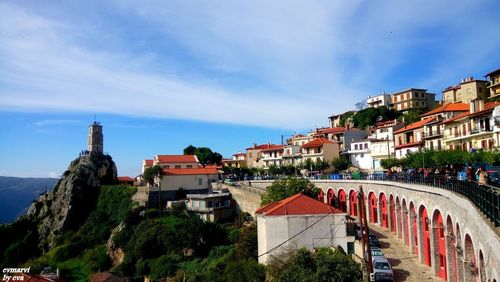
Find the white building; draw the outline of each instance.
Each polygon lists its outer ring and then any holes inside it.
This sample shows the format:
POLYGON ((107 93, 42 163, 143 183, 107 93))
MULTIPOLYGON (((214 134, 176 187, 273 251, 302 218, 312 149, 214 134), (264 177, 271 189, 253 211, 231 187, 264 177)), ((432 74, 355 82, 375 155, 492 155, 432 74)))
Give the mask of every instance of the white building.
POLYGON ((375 108, 383 106, 389 107, 389 106, 391 103, 391 96, 392 95, 383 93, 379 95, 371 97, 370 96, 368 97, 367 102, 368 107, 371 107, 375 108))
POLYGON ((164 169, 173 169, 194 168, 199 168, 200 164, 196 155, 155 155, 153 159, 153 165, 157 165, 164 169))
POLYGON ((266 264, 271 256, 280 254, 281 252, 304 247, 310 249, 321 247, 332 247, 341 246, 346 252, 348 249, 348 244, 353 244, 354 240, 354 236, 347 236, 346 223, 346 214, 333 207, 301 194, 297 194, 288 198, 267 205, 256 210, 258 241, 258 254, 266 254, 259 257, 259 263, 266 264))
POLYGON ((268 169, 268 168, 273 165, 278 167, 282 165, 283 147, 282 145, 277 145, 279 146, 268 148, 269 149, 264 149, 260 151, 260 159, 264 164, 264 169, 268 169))
POLYGON ((353 141, 350 145, 349 151, 344 152, 344 154, 348 154, 352 165, 361 169, 367 170, 376 168, 374 166, 373 158, 370 153, 371 141, 366 139, 365 140, 353 141))

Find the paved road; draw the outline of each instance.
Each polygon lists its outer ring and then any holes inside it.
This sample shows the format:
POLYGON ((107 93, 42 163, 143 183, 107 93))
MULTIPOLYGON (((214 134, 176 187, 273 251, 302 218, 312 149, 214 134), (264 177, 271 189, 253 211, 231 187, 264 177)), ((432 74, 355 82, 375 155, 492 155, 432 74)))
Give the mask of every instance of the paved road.
POLYGON ((438 281, 442 282, 443 280, 433 275, 430 267, 425 266, 418 262, 418 256, 411 253, 409 248, 404 243, 401 239, 397 238, 396 235, 386 229, 381 228, 370 224, 370 232, 377 235, 381 243, 382 248, 386 258, 388 259, 394 269, 395 281, 438 281))

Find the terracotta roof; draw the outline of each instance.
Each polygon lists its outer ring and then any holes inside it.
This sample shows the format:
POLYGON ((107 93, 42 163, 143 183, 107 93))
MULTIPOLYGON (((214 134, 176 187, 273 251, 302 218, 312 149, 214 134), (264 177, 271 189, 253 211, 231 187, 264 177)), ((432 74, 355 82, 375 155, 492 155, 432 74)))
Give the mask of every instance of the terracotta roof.
POLYGON ((395 145, 395 149, 399 149, 411 147, 420 146, 422 143, 422 141, 418 141, 416 142, 415 142, 403 144, 396 146, 395 145))
POLYGON ((233 156, 243 156, 241 155, 246 156, 246 154, 244 153, 235 153, 237 154, 233 154, 233 156))
POLYGON ((197 163, 198 161, 196 155, 157 155, 157 160, 158 158, 159 163, 197 163))
POLYGON ((206 174, 213 175, 218 174, 218 172, 216 168, 212 167, 208 168, 191 168, 171 169, 163 169, 164 176, 165 175, 208 175, 206 174))
POLYGON ((332 127, 334 128, 329 128, 319 129, 317 130, 316 135, 323 134, 327 134, 331 133, 335 134, 344 132, 346 129, 347 128, 339 127, 332 127))
POLYGON ((335 143, 327 139, 323 138, 317 138, 301 146, 304 148, 320 147, 321 146, 324 144, 333 144, 335 143))
POLYGON ((315 199, 309 197, 302 194, 297 194, 280 201, 271 203, 267 205, 256 210, 255 214, 261 214, 267 216, 294 215, 322 215, 339 213, 343 213, 343 212, 335 208, 315 199))
POLYGON ((469 111, 469 105, 464 103, 449 103, 438 107, 433 110, 432 110, 421 115, 423 117, 443 112, 454 112, 469 111))
POLYGON ((153 166, 153 160, 144 160, 145 165, 148 166, 153 166))
POLYGON ((492 75, 500 72, 500 68, 497 69, 486 74, 485 76, 491 76, 492 75))
POLYGON ((118 181, 123 182, 127 182, 134 181, 134 179, 128 176, 118 176, 117 179, 118 181))
POLYGON ((393 133, 396 134, 419 128, 430 122, 434 121, 435 119, 435 117, 431 118, 429 118, 419 121, 413 123, 400 129, 393 133))
POLYGON ((283 145, 279 145, 277 146, 272 148, 266 149, 261 150, 261 152, 270 151, 276 151, 283 150, 284 145, 283 147, 283 145))
POLYGON ((260 144, 262 145, 258 145, 251 147, 245 149, 247 150, 260 150, 269 149, 281 146, 282 145, 270 144, 260 144))
POLYGON ((460 113, 460 114, 453 117, 442 122, 441 124, 446 124, 462 118, 465 117, 469 116, 470 113, 468 112, 462 112, 464 113, 460 113))

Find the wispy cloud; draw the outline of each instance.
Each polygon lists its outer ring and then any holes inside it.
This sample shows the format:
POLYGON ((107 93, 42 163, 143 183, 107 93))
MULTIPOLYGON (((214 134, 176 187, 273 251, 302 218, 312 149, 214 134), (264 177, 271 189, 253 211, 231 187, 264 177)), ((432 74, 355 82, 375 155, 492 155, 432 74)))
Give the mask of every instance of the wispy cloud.
POLYGON ((72 119, 48 119, 44 120, 41 120, 33 123, 35 126, 40 127, 58 125, 73 125, 82 123, 81 121, 72 119))
POLYGON ((499 19, 488 15, 486 6, 494 6, 496 1, 386 1, 382 2, 350 1, 311 1, 306 4, 275 1, 209 3, 143 1, 139 2, 117 1, 112 4, 102 4, 102 10, 111 11, 111 15, 83 7, 77 12, 88 13, 92 23, 74 15, 74 11, 54 6, 46 9, 63 9, 57 13, 47 13, 35 6, 27 8, 11 4, 0 4, 0 33, 2 40, 0 48, 0 108, 5 110, 93 112, 287 128, 309 128, 316 124, 325 124, 327 116, 335 112, 348 109, 357 101, 381 91, 396 91, 399 86, 437 87, 470 68, 477 70, 477 63, 486 58, 500 60, 496 49, 500 44, 500 37, 493 27, 499 26, 499 19), (482 15, 468 18, 466 14, 482 15))

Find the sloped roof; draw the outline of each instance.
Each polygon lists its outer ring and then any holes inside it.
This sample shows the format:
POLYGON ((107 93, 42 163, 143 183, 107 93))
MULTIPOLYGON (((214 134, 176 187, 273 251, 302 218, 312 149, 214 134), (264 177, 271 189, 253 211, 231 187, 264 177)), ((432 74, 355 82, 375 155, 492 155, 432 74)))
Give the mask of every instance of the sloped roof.
POLYGON ((283 145, 278 145, 278 146, 266 149, 261 150, 261 152, 270 151, 276 151, 283 150, 284 145, 283 147, 283 145))
POLYGON ((275 148, 280 146, 282 145, 270 144, 262 144, 260 145, 256 145, 252 147, 246 148, 246 150, 259 150, 270 149, 275 148))
POLYGON ((492 75, 500 72, 500 68, 497 69, 492 71, 486 74, 485 76, 491 76, 492 75))
POLYGON ((500 105, 500 102, 489 102, 484 105, 484 109, 480 111, 474 113, 470 113, 469 111, 462 113, 456 116, 442 122, 442 124, 446 124, 465 117, 472 117, 480 115, 491 112, 495 107, 500 105))
POLYGON ((396 134, 408 131, 419 128, 430 122, 434 121, 436 119, 434 116, 433 118, 429 118, 419 121, 413 123, 400 129, 393 133, 396 134))
POLYGON ((213 167, 208 167, 210 168, 191 168, 171 169, 163 169, 163 174, 166 175, 214 175, 218 174, 218 172, 217 168, 213 167))
POLYGON ((127 176, 119 176, 118 175, 117 180, 123 182, 127 182, 134 181, 134 178, 127 176))
POLYGON ((324 144, 333 144, 335 143, 327 139, 323 138, 316 138, 309 142, 301 146, 304 148, 308 148, 319 147, 323 145, 324 144))
POLYGON ((462 118, 469 116, 471 114, 468 112, 465 112, 461 113, 453 117, 442 122, 442 124, 446 124, 462 118))
POLYGON ((469 111, 469 105, 464 103, 447 103, 421 115, 423 117, 443 112, 454 112, 469 111))
POLYGON ((327 134, 331 133, 335 134, 344 132, 347 129, 343 127, 334 127, 332 128, 328 128, 318 129, 316 135, 321 134, 327 134))
POLYGON ((342 211, 326 204, 322 202, 299 193, 297 194, 277 202, 274 202, 267 205, 256 210, 256 214, 261 214, 267 216, 297 215, 322 215, 339 213, 343 213, 342 211))
POLYGON ((144 160, 146 166, 152 166, 153 164, 153 160, 144 160))
POLYGON ((157 155, 157 160, 158 158, 159 163, 197 163, 198 161, 196 155, 157 155))

